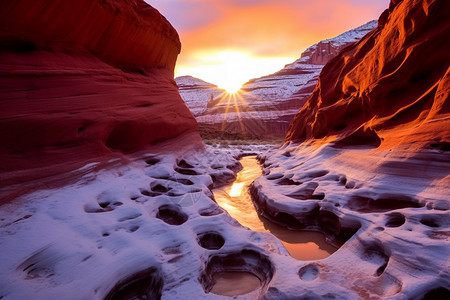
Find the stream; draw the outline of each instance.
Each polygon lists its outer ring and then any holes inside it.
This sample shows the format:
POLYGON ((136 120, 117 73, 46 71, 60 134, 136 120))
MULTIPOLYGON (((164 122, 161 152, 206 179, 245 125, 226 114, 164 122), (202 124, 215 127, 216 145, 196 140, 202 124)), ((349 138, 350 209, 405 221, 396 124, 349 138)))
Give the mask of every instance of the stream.
POLYGON ((292 257, 298 260, 314 260, 326 258, 338 249, 327 243, 325 239, 325 235, 319 232, 300 230, 290 230, 271 222, 257 213, 248 190, 249 185, 258 177, 262 175, 261 167, 256 159, 256 156, 245 156, 240 161, 244 168, 237 174, 236 180, 230 185, 213 190, 214 195, 217 203, 242 225, 254 231, 271 233, 282 242, 292 257))

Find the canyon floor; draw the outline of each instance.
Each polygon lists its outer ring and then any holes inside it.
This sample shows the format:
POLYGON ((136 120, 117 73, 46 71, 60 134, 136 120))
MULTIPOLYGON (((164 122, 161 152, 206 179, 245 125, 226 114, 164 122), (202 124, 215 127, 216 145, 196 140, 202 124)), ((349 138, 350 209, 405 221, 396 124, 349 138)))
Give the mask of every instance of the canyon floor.
POLYGON ((42 190, 0 207, 0 241, 2 245, 0 299, 130 299, 134 297, 173 299, 199 298, 218 300, 230 295, 237 299, 296 299, 300 296, 310 299, 437 299, 436 295, 448 297, 450 241, 449 203, 444 189, 449 185, 448 171, 450 164, 449 152, 435 148, 410 155, 406 149, 403 153, 375 152, 369 148, 340 149, 327 146, 300 146, 296 144, 248 146, 208 147, 201 152, 188 146, 176 153, 166 153, 181 141, 173 140, 132 158, 132 163, 96 172, 94 164, 86 165, 87 174, 76 183, 59 189, 42 190), (291 256, 289 245, 263 228, 258 229, 240 220, 241 224, 216 203, 213 193, 236 197, 226 186, 231 187, 237 172, 242 168, 236 158, 258 154, 262 169, 248 191, 241 189, 241 199, 246 197, 263 218, 291 233, 289 238, 307 239, 310 232, 318 232, 323 236, 322 243, 335 249, 320 258, 291 256))
POLYGON ((174 79, 174 68, 182 46, 178 34, 166 18, 142 0, 41 0, 0 0, 0 300, 47 299, 261 299, 360 299, 423 300, 450 299, 450 51, 449 0, 393 0, 377 20, 306 49, 301 58, 274 74, 249 81, 243 88, 248 105, 239 108, 236 96, 221 97, 222 90, 191 77, 174 79))

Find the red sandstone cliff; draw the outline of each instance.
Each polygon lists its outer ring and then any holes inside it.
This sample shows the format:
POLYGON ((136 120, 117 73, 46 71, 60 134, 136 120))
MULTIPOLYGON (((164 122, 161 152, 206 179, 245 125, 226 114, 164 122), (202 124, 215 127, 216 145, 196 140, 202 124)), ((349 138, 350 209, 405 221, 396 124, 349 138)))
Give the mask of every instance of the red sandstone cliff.
POLYGON ((42 183, 46 177, 73 170, 93 161, 105 161, 124 152, 139 150, 155 143, 191 132, 199 139, 195 120, 179 95, 173 76, 173 70, 181 45, 176 31, 160 13, 141 0, 104 1, 96 0, 65 1, 37 0, 5 0, 0 3, 0 188, 36 179, 42 183))
POLYGON ((300 141, 329 137, 341 144, 370 144, 379 145, 382 139, 397 143, 404 141, 435 141, 445 145, 450 137, 450 107, 449 102, 450 78, 450 24, 448 17, 450 2, 445 0, 405 0, 391 2, 390 7, 380 17, 378 27, 358 42, 346 48, 324 67, 312 96, 291 123, 286 139, 300 141))

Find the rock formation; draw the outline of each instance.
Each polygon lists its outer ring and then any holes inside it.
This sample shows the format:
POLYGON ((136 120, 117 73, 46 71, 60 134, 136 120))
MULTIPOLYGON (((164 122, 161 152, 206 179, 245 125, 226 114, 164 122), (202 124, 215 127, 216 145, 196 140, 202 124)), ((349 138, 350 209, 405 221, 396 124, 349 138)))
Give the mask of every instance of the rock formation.
POLYGON ((447 299, 450 295, 449 261, 450 203, 448 195, 450 162, 449 146, 450 130, 449 80, 450 68, 450 24, 448 20, 450 2, 443 0, 404 0, 391 2, 390 7, 380 17, 378 27, 356 43, 345 48, 323 68, 314 92, 292 122, 283 147, 259 157, 264 166, 264 176, 255 180, 251 188, 254 203, 260 213, 272 221, 287 227, 323 231, 331 241, 346 241, 341 248, 327 259, 307 265, 298 270, 300 278, 311 281, 303 287, 292 286, 285 277, 272 281, 273 287, 266 295, 268 299, 318 298, 367 299, 447 299), (324 285, 330 286, 330 281, 333 287, 328 295, 323 289, 324 285))
POLYGON ((195 120, 180 97, 173 79, 174 66, 181 47, 177 32, 159 12, 141 0, 109 1, 57 1, 5 0, 0 5, 0 187, 7 189, 9 194, 27 192, 26 185, 14 189, 14 185, 38 179, 37 185, 48 187, 66 178, 73 178, 75 174, 63 175, 93 161, 107 161, 123 152, 136 151, 152 144, 190 132, 198 136, 192 139, 200 144, 195 120), (58 178, 47 178, 58 174, 58 178))
POLYGON ((359 40, 365 35, 376 27, 377 27, 378 21, 374 20, 352 30, 346 32, 334 38, 321 41, 305 50, 301 55, 300 61, 304 63, 318 65, 324 65, 338 54, 340 51, 351 43, 357 42, 359 40))
MULTIPOLYGON (((304 262, 294 259, 274 236, 249 230, 240 225, 215 203, 211 189, 233 178, 240 165, 229 155, 205 150, 198 141, 194 120, 177 95, 170 65, 156 69, 152 64, 143 66, 139 74, 129 59, 121 66, 82 49, 62 50, 41 45, 36 49, 27 41, 18 43, 9 37, 1 52, 2 113, 1 124, 2 168, 9 167, 0 179, 11 182, 53 174, 52 180, 61 181, 61 171, 83 165, 77 181, 55 189, 39 190, 0 205, 0 299, 222 299, 213 292, 217 274, 249 273, 256 281, 256 289, 235 299, 449 299, 450 227, 448 191, 450 162, 447 134, 448 121, 448 57, 438 44, 447 44, 448 22, 442 22, 450 8, 447 0, 396 0, 380 19, 380 26, 360 43, 346 49, 325 68, 337 82, 331 90, 321 80, 301 115, 323 122, 316 110, 324 110, 331 119, 353 116, 349 124, 337 126, 338 134, 328 130, 330 123, 299 125, 297 118, 288 137, 307 141, 301 144, 289 141, 280 148, 259 156, 264 168, 264 176, 257 178, 251 188, 254 204, 265 217, 288 228, 319 230, 341 248, 325 259, 304 262), (369 104, 360 100, 349 106, 330 103, 325 108, 321 103, 336 93, 344 95, 340 85, 357 87, 371 95, 369 104), (411 80, 407 72, 397 73, 407 77, 388 76, 402 70, 403 65, 379 65, 390 61, 398 46, 407 47, 402 59, 410 71, 432 68, 405 86, 402 80, 411 80), (369 93, 373 91, 384 97, 382 86, 393 92, 397 83, 396 102, 386 103, 369 93), (390 31, 404 26, 410 30, 397 32, 408 42, 402 45, 387 42, 390 31), (417 55, 415 49, 433 49, 438 56, 417 55), (368 108, 359 116, 358 103, 368 108), (408 98, 423 95, 409 105, 408 98), (362 64, 345 65, 357 58, 362 64), (377 74, 383 74, 389 81, 378 79, 377 74), (323 98, 314 103, 317 93, 323 98), (369 38, 374 44, 363 42, 369 38)), ((91 1, 118 15, 117 21, 122 23, 121 12, 140 14, 133 7, 139 2, 123 1, 91 1)), ((62 0, 54 15, 79 8, 62 0)), ((11 10, 24 1, 3 1, 0 7, 11 10)), ((119 29, 128 32, 131 23, 124 23, 119 29)), ((27 1, 35 9, 44 2, 27 1)), ((357 98, 356 92, 349 88, 349 99, 357 98)), ((44 187, 50 182, 39 178, 44 187)))
POLYGON ((347 45, 356 41, 377 26, 377 21, 372 21, 366 24, 330 39, 322 41, 310 47, 302 53, 301 58, 292 63, 287 65, 281 70, 273 74, 252 80, 243 85, 242 89, 235 95, 228 95, 225 91, 203 81, 192 77, 177 77, 176 81, 183 99, 196 117, 201 133, 206 137, 222 136, 231 138, 235 137, 257 138, 284 137, 290 122, 300 107, 304 104, 316 85, 318 77, 325 63, 347 45))
POLYGON ((449 86, 450 42, 449 38, 450 26, 446 12, 449 7, 448 1, 393 1, 389 9, 381 15, 378 27, 358 42, 344 49, 339 56, 328 63, 319 77, 318 83, 310 99, 291 123, 287 139, 300 141, 313 138, 318 139, 331 136, 348 144, 372 142, 378 143, 375 132, 382 137, 384 131, 385 135, 394 134, 406 125, 411 131, 409 135, 420 132, 432 132, 423 138, 413 137, 423 143, 435 138, 447 142, 450 134, 448 116, 450 109, 448 101, 449 95, 449 86), (440 130, 433 129, 439 122, 440 130))

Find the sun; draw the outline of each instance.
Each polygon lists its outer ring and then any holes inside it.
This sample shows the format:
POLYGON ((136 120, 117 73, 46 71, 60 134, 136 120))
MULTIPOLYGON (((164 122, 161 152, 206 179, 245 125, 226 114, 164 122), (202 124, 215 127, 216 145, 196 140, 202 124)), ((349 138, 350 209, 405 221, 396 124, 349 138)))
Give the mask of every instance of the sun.
POLYGON ((225 90, 230 94, 234 94, 238 92, 246 82, 253 78, 257 78, 280 70, 284 65, 292 60, 292 58, 259 57, 245 51, 233 50, 219 50, 215 49, 210 51, 202 51, 195 54, 190 59, 198 63, 194 68, 186 68, 182 66, 178 66, 176 70, 177 76, 186 75, 190 75, 201 79, 216 85, 220 88, 225 90))
POLYGON ((219 83, 219 88, 221 88, 223 89, 230 94, 232 94, 236 93, 241 89, 242 85, 242 83, 241 82, 237 82, 230 80, 226 80, 228 81, 225 81, 220 84, 219 83))

